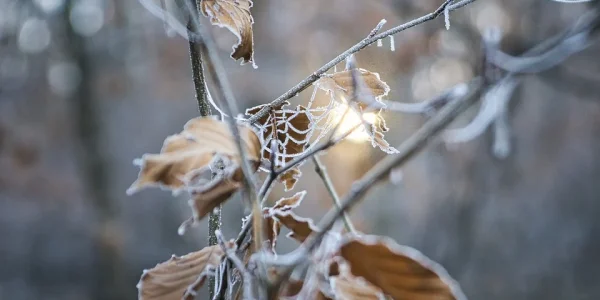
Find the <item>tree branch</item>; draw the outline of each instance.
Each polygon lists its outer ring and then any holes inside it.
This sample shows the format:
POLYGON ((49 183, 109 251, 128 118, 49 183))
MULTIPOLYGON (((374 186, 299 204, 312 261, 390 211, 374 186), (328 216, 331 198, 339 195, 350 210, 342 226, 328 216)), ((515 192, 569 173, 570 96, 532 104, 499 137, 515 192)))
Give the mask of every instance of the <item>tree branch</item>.
MULTIPOLYGON (((312 158, 315 166, 315 170, 322 180, 328 191, 333 200, 334 204, 337 208, 341 208, 341 203, 339 197, 327 172, 325 167, 316 154, 312 158)), ((347 213, 348 212, 344 212, 342 216, 345 226, 348 231, 352 233, 356 233, 356 231, 347 213)))
MULTIPOLYGON (((381 39, 400 32, 418 25, 435 19, 444 13, 447 5, 449 11, 453 11, 477 0, 464 0, 454 4, 448 5, 453 0, 446 0, 440 7, 433 12, 378 34, 371 36, 371 34, 361 41, 345 51, 310 75, 288 91, 270 103, 266 105, 258 112, 248 119, 249 124, 253 124, 266 115, 274 107, 279 106, 305 89, 311 84, 318 80, 323 74, 336 65, 344 60, 349 56, 376 42, 381 39)), ((378 24, 374 30, 381 26, 378 24)))

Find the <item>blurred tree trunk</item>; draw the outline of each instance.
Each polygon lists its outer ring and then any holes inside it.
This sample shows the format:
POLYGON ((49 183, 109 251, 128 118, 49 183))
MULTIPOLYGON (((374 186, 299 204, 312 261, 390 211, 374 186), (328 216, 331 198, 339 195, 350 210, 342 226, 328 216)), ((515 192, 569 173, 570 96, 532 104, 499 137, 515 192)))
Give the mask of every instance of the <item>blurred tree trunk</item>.
POLYGON ((64 16, 65 32, 65 53, 77 66, 80 72, 80 80, 79 84, 68 100, 72 107, 73 124, 79 141, 78 157, 87 197, 96 216, 93 234, 94 245, 93 249, 94 269, 89 271, 97 275, 92 290, 92 299, 127 299, 132 297, 134 293, 126 293, 127 289, 133 291, 133 287, 126 286, 125 275, 125 264, 122 257, 116 207, 109 194, 107 164, 103 155, 104 148, 100 142, 101 130, 99 111, 95 102, 93 87, 94 75, 94 59, 88 51, 86 38, 79 35, 70 20, 70 13, 78 1, 72 0, 67 3, 64 16))

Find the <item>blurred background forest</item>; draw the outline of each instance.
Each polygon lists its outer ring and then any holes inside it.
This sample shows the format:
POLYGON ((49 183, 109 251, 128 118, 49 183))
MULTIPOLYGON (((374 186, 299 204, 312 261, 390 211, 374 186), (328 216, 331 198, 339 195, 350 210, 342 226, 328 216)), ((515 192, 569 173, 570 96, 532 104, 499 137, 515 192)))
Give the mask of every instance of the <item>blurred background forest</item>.
MULTIPOLYGON (((133 299, 141 271, 167 259, 172 254, 185 254, 207 245, 207 220, 184 236, 176 235, 179 224, 191 215, 185 196, 174 198, 168 193, 154 188, 129 197, 124 193, 139 171, 131 162, 145 153, 158 153, 165 137, 180 131, 186 121, 198 115, 192 81, 187 41, 169 31, 135 0, 0 0, 0 299, 133 299)), ((438 140, 405 167, 400 183, 376 186, 351 216, 363 232, 388 235, 403 244, 415 247, 447 268, 471 299, 600 299, 600 219, 600 45, 596 43, 559 66, 542 73, 524 77, 510 104, 511 155, 501 160, 491 153, 492 137, 489 132, 473 141, 449 148, 438 140)), ((371 46, 356 55, 358 65, 380 74, 392 89, 387 100, 407 102, 421 102, 479 74, 482 31, 493 25, 504 31, 501 49, 516 55, 565 28, 592 4, 567 4, 544 0, 480 0, 451 14, 451 30, 444 29, 443 17, 395 35, 395 51, 391 51, 388 38, 381 47, 371 46)), ((224 29, 214 28, 235 94, 243 109, 271 101, 342 51, 363 38, 384 17, 392 27, 435 10, 442 0, 256 0, 253 10, 257 70, 228 58, 235 37, 224 29)), ((340 195, 384 154, 359 138, 338 145, 323 157, 340 195)), ((308 196, 298 213, 318 219, 332 204, 310 161, 303 166, 304 177, 294 191, 307 189, 308 196)), ((424 116, 387 113, 386 118, 392 130, 385 137, 396 146, 426 120, 424 116)), ((224 236, 231 237, 239 231, 243 208, 237 198, 224 205, 224 236)), ((292 101, 303 105, 311 95, 308 90, 292 101)), ((476 106, 456 123, 465 124, 477 111, 476 106)), ((271 195, 274 201, 285 194, 279 186, 271 195)), ((280 245, 283 251, 291 249, 293 242, 280 245)))

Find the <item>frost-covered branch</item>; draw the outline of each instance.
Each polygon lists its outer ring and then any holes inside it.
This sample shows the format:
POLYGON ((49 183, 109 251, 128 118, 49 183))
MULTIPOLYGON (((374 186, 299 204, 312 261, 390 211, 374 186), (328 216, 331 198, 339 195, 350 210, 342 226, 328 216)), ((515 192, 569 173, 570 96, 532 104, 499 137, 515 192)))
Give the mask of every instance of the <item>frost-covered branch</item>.
MULTIPOLYGON (((382 39, 421 24, 437 18, 444 13, 447 6, 449 11, 455 10, 477 0, 464 0, 451 5, 452 0, 446 0, 440 7, 433 12, 421 17, 372 36, 370 34, 365 38, 330 61, 314 72, 288 91, 264 107, 247 121, 252 124, 256 122, 263 117, 273 108, 281 105, 287 100, 301 92, 317 80, 330 69, 339 63, 343 61, 349 56, 382 39)), ((380 27, 380 22, 374 30, 380 27)))
MULTIPOLYGON (((326 168, 321 161, 317 154, 312 157, 315 167, 315 172, 319 175, 322 180, 336 207, 341 207, 341 204, 339 196, 336 191, 332 181, 330 177, 327 172, 326 168)), ((349 215, 345 211, 342 217, 343 221, 346 228, 349 232, 354 233, 356 232, 355 228, 350 219, 349 215)))

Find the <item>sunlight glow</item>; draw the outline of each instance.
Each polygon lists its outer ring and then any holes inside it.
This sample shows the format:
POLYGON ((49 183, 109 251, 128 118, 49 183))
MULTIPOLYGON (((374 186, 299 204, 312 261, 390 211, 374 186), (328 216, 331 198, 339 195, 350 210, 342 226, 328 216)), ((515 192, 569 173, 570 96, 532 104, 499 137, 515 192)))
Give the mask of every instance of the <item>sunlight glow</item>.
MULTIPOLYGON (((347 132, 357 125, 361 123, 361 119, 360 115, 357 111, 353 110, 348 111, 348 112, 342 120, 342 118, 347 108, 347 105, 341 105, 333 111, 335 123, 341 122, 338 131, 338 136, 347 132)), ((367 141, 369 140, 369 136, 363 125, 353 131, 346 139, 350 141, 358 143, 367 141)), ((376 121, 377 115, 372 112, 363 113, 363 118, 367 123, 372 124, 376 121)))

